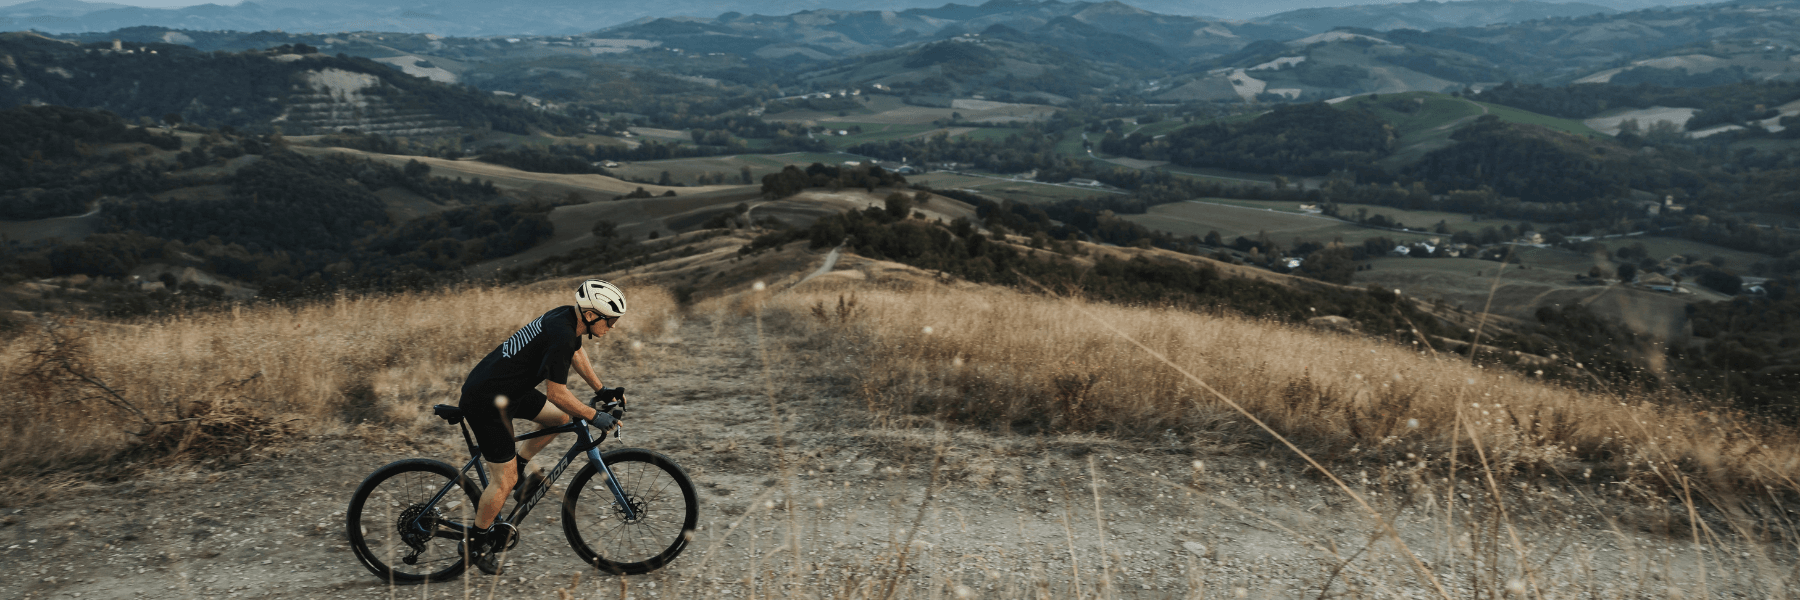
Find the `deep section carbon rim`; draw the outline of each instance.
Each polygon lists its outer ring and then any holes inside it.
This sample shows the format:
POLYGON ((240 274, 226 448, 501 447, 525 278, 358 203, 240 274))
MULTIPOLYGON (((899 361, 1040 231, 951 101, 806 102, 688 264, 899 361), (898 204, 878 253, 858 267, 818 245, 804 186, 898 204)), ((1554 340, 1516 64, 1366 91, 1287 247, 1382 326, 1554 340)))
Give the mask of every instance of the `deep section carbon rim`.
POLYGON ((626 449, 607 453, 604 458, 623 490, 635 514, 628 516, 599 472, 590 465, 577 474, 566 493, 563 511, 565 531, 572 545, 583 560, 605 571, 624 574, 645 573, 665 565, 685 548, 697 520, 698 510, 694 488, 684 472, 667 457, 646 450, 626 449))
POLYGON ((398 583, 413 583, 429 579, 441 581, 460 575, 464 565, 456 540, 434 536, 447 523, 465 524, 473 521, 479 491, 455 486, 434 505, 429 503, 445 485, 456 479, 455 469, 441 462, 417 459, 390 464, 368 477, 358 489, 346 514, 347 533, 359 561, 378 577, 398 583))

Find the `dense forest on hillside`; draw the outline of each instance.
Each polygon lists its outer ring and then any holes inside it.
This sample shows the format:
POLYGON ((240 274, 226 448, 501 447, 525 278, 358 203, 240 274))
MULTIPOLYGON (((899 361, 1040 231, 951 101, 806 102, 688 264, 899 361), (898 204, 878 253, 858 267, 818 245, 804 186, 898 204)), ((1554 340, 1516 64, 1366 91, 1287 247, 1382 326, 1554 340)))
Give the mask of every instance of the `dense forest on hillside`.
POLYGON ((115 195, 164 186, 160 172, 132 164, 132 158, 141 152, 181 149, 181 142, 174 135, 126 125, 117 115, 52 106, 16 108, 0 111, 0 220, 33 220, 87 212, 89 205, 102 195, 115 195))
POLYGON ((1416 180, 1426 181, 1435 193, 1488 188, 1526 202, 1545 203, 1624 196, 1629 189, 1664 189, 1670 187, 1695 187, 1696 182, 1683 180, 1684 171, 1651 171, 1644 168, 1649 161, 1636 160, 1633 154, 1618 151, 1622 148, 1556 133, 1540 127, 1508 124, 1493 115, 1486 115, 1451 135, 1457 144, 1430 153, 1402 173, 1416 180))
POLYGON ((1099 145, 1100 151, 1142 159, 1171 161, 1176 164, 1195 167, 1214 167, 1257 172, 1280 172, 1301 175, 1318 175, 1368 164, 1392 152, 1397 137, 1391 125, 1368 112, 1339 110, 1323 103, 1280 106, 1245 123, 1216 122, 1180 129, 1159 139, 1140 133, 1120 138, 1115 132, 1104 138, 1099 145))
MULTIPOLYGON (((86 275, 123 280, 140 266, 157 265, 165 272, 191 266, 252 286, 262 297, 279 298, 349 289, 415 288, 457 279, 468 264, 519 252, 547 238, 553 231, 547 217, 552 205, 522 204, 502 196, 490 182, 431 177, 429 168, 416 161, 400 166, 341 155, 310 158, 287 150, 283 138, 207 131, 186 145, 177 136, 126 127, 118 117, 107 113, 55 107, 26 107, 0 112, 0 121, 20 126, 0 135, 26 134, 0 151, 30 150, 39 160, 83 154, 108 139, 128 149, 93 157, 128 156, 125 167, 103 159, 98 169, 65 168, 58 189, 102 193, 100 232, 77 241, 6 242, 0 276, 7 279, 86 275), (403 192, 444 208, 404 223, 393 223, 378 192, 403 192), (161 158, 127 152, 138 145, 165 153, 161 158), (197 188, 222 189, 224 195, 195 193, 197 188)), ((122 288, 102 299, 103 310, 113 314, 134 314, 193 305, 172 281, 159 291, 122 288)), ((0 201, 0 210, 22 210, 9 197, 0 201)), ((219 299, 220 291, 187 290, 219 299)))
MULTIPOLYGON (((112 51, 110 43, 82 46, 40 38, 12 37, 0 39, 0 54, 9 58, 0 65, 0 74, 14 83, 0 87, 0 108, 38 103, 112 111, 128 119, 161 119, 170 114, 211 127, 228 127, 267 132, 290 107, 292 96, 315 94, 315 85, 307 79, 307 72, 330 70, 373 76, 381 84, 360 90, 361 95, 382 99, 399 108, 422 111, 461 126, 525 134, 535 129, 571 132, 579 127, 573 119, 552 113, 530 110, 471 87, 447 85, 398 73, 389 66, 365 58, 319 54, 305 44, 241 52, 204 52, 176 44, 135 44, 127 51, 112 51)), ((309 131, 287 131, 291 134, 314 133, 309 131)))

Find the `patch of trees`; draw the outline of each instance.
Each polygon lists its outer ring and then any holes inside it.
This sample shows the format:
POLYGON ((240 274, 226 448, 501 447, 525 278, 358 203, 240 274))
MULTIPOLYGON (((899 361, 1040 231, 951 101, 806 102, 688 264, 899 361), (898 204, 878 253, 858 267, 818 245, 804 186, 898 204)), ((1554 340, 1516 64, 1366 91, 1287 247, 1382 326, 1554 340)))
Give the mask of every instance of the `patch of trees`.
MULTIPOLYGON (((51 242, 7 248, 11 255, 6 271, 26 278, 81 274, 118 278, 145 262, 195 267, 258 287, 263 297, 284 298, 342 290, 419 289, 458 279, 465 265, 525 250, 552 235, 548 204, 508 204, 490 183, 429 177, 430 169, 416 160, 402 167, 344 156, 311 158, 279 150, 239 169, 225 181, 230 185, 229 198, 200 200, 175 197, 161 201, 139 193, 103 211, 103 232, 74 243, 51 242), (391 187, 404 189, 437 203, 465 206, 398 224, 390 223, 382 200, 372 192, 391 187)), ((121 306, 158 310, 169 305, 139 298, 121 306)))
MULTIPOLYGON (((478 155, 480 160, 494 164, 502 165, 529 172, 571 174, 588 174, 604 172, 584 157, 576 156, 571 152, 559 152, 535 146, 527 146, 514 149, 494 146, 485 149, 478 155)), ((559 146, 558 148, 573 149, 573 146, 559 146)))
POLYGON ((0 220, 31 220, 84 213, 102 195, 126 193, 158 184, 162 169, 130 164, 140 150, 131 146, 107 148, 111 145, 143 144, 142 151, 181 149, 181 141, 174 136, 127 125, 121 118, 110 113, 54 106, 23 106, 0 111, 0 220))
POLYGON ((1738 297, 1728 301, 1690 304, 1687 309, 1695 340, 1689 345, 1670 348, 1668 354, 1671 361, 1685 376, 1682 387, 1705 395, 1721 395, 1735 400, 1742 406, 1791 422, 1800 422, 1800 280, 1784 277, 1764 283, 1766 294, 1760 297, 1738 297))
POLYGON ((1800 251, 1800 234, 1784 230, 1778 227, 1755 224, 1736 217, 1727 216, 1716 219, 1690 220, 1680 231, 1680 236, 1689 239, 1732 249, 1780 257, 1800 251))
POLYGON ((1487 188, 1529 202, 1564 202, 1623 195, 1627 188, 1641 179, 1615 165, 1618 161, 1596 156, 1589 143, 1537 127, 1503 123, 1495 115, 1485 115, 1451 135, 1458 144, 1431 152, 1403 172, 1411 178, 1428 182, 1435 191, 1468 190, 1487 188))
POLYGON ((998 173, 1016 173, 1034 170, 1064 173, 1086 174, 1090 168, 1057 151, 1054 146, 1061 139, 1035 127, 1029 127, 1023 132, 1010 135, 1004 139, 978 139, 968 136, 953 137, 943 134, 922 138, 860 144, 849 148, 847 152, 889 160, 906 159, 910 162, 920 164, 955 162, 998 173))
POLYGON ((915 69, 936 66, 944 75, 955 77, 966 77, 981 73, 1001 64, 1001 58, 997 53, 976 43, 964 43, 952 40, 929 44, 907 57, 903 64, 904 68, 915 69))
POLYGON ((808 188, 828 188, 834 190, 859 187, 871 192, 877 187, 892 188, 907 186, 905 178, 875 165, 867 164, 845 167, 814 163, 803 170, 791 164, 779 172, 763 176, 761 190, 764 195, 773 198, 783 198, 797 194, 808 188))
POLYGON ((1392 126, 1370 112, 1339 110, 1323 103, 1281 106, 1246 123, 1215 122, 1176 130, 1157 140, 1139 132, 1123 138, 1111 133, 1099 144, 1102 151, 1141 159, 1166 160, 1185 166, 1223 168, 1256 172, 1279 172, 1291 174, 1318 175, 1368 164, 1393 152, 1397 139, 1392 126))
POLYGON ((426 215, 382 231, 365 245, 370 250, 419 262, 428 261, 433 270, 450 271, 484 260, 507 256, 526 250, 554 234, 554 228, 547 216, 554 206, 544 203, 509 203, 461 208, 426 215))
POLYGON ((160 238, 191 241, 212 237, 253 248, 299 251, 347 251, 352 240, 371 234, 376 226, 388 222, 381 200, 363 186, 346 180, 347 169, 291 153, 275 153, 239 170, 232 178, 231 200, 157 200, 145 195, 134 195, 104 213, 107 231, 137 231, 160 238))

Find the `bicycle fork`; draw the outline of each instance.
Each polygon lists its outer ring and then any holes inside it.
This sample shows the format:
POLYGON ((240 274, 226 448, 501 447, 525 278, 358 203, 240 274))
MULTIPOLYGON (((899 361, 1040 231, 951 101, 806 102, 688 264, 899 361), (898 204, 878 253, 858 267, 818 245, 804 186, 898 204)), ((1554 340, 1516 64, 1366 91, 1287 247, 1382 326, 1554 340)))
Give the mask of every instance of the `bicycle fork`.
POLYGON ((639 518, 637 508, 632 504, 611 470, 604 462, 597 448, 590 448, 587 452, 590 459, 603 476, 609 490, 613 495, 623 517, 626 522, 634 522, 639 518))

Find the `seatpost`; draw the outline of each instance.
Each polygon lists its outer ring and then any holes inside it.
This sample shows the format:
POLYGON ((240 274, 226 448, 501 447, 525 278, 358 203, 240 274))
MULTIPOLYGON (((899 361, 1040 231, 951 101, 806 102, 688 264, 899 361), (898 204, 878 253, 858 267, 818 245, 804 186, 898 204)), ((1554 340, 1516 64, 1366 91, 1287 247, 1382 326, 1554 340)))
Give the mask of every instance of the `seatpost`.
POLYGON ((476 459, 476 471, 484 486, 487 485, 485 470, 481 466, 481 456, 479 448, 472 439, 467 423, 467 419, 463 419, 458 422, 460 430, 472 457, 476 459))

